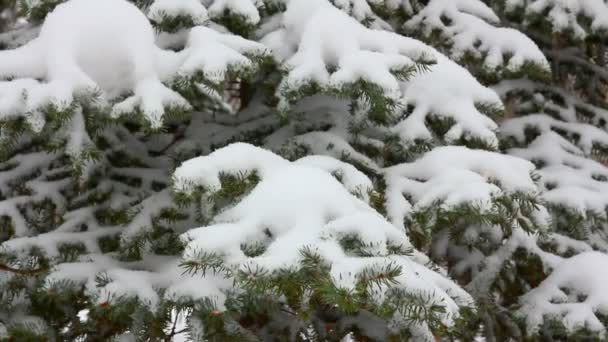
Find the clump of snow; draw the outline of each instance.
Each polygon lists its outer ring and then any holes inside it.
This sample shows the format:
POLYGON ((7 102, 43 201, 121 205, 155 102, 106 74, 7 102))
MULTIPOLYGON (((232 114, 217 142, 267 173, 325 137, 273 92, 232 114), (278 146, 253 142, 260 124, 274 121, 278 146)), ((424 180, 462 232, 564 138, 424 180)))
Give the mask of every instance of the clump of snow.
POLYGON ((392 223, 403 228, 403 221, 411 212, 425 208, 439 202, 448 208, 467 203, 480 204, 482 209, 491 207, 493 198, 501 194, 519 192, 535 194, 538 189, 530 175, 535 168, 533 164, 523 159, 488 151, 469 149, 465 147, 447 146, 433 149, 414 162, 397 165, 383 170, 387 186, 386 197, 387 214, 392 223), (412 203, 405 199, 404 194, 410 195, 412 203))
MULTIPOLYGON (((154 32, 147 18, 138 8, 124 0, 97 1, 93 0, 74 0, 58 5, 55 10, 48 15, 37 38, 21 48, 0 53, 0 76, 22 78, 34 77, 44 79, 45 83, 30 85, 25 90, 27 97, 23 111, 28 112, 38 112, 44 105, 53 104, 63 110, 74 101, 74 93, 102 91, 107 99, 112 99, 131 91, 135 94, 115 106, 112 113, 119 114, 139 108, 150 122, 152 126, 159 127, 162 122, 162 115, 166 106, 189 107, 188 103, 178 94, 161 83, 156 69, 158 50, 154 42, 154 32)), ((41 127, 41 123, 33 123, 32 127, 41 127)))
MULTIPOLYGON (((330 87, 355 81, 359 78, 385 86, 384 96, 391 97, 404 107, 413 106, 414 110, 390 130, 408 144, 416 140, 432 140, 435 134, 429 129, 427 120, 430 115, 447 120, 453 120, 454 124, 443 138, 449 143, 460 138, 477 138, 492 146, 499 146, 496 135, 497 125, 480 110, 479 105, 489 106, 499 110, 503 108, 502 102, 496 93, 480 84, 469 72, 431 47, 420 42, 385 31, 368 29, 324 0, 290 2, 288 10, 281 19, 282 27, 266 35, 261 41, 271 48, 277 60, 284 61, 288 67, 288 75, 284 78, 280 92, 294 90, 312 81, 323 87, 330 87), (391 65, 378 64, 379 55, 400 55, 399 59, 409 58, 410 62, 422 56, 437 63, 430 66, 428 71, 417 73, 403 83, 390 74, 391 65), (366 54, 370 51, 376 51, 370 57, 374 62, 361 61, 353 71, 343 69, 351 66, 345 58, 354 54, 366 54), (339 32, 353 32, 347 40, 339 32), (333 29, 339 22, 340 30, 333 29), (347 74, 348 78, 336 77, 347 74), (375 75, 385 75, 379 79, 375 75)), ((299 137, 314 145, 328 145, 315 137, 299 137)), ((324 140, 332 138, 323 136, 324 140)), ((323 133, 313 133, 318 136, 323 133)))
POLYGON ((375 84, 383 89, 385 97, 397 100, 400 96, 399 80, 391 73, 414 66, 416 60, 430 60, 431 50, 425 45, 415 40, 387 31, 369 29, 325 0, 293 0, 288 3, 287 9, 281 19, 282 28, 267 34, 261 41, 272 49, 277 59, 284 62, 287 74, 277 92, 284 102, 282 106, 287 106, 285 97, 287 93, 297 91, 303 86, 313 83, 324 89, 334 89, 341 90, 349 84, 361 80, 375 84))
MULTIPOLYGON (((16 116, 25 116, 35 131, 40 131, 46 122, 41 110, 50 103, 62 110, 69 108, 77 95, 98 96, 97 103, 103 106, 107 101, 116 102, 111 110, 113 117, 140 110, 153 127, 159 127, 162 123, 162 116, 167 108, 190 108, 188 102, 180 95, 161 83, 171 81, 177 76, 192 76, 194 72, 202 71, 204 76, 215 82, 221 81, 229 68, 251 69, 252 61, 244 55, 262 56, 267 52, 263 45, 224 33, 220 33, 208 28, 196 27, 190 31, 186 49, 178 53, 162 50, 156 46, 154 30, 146 17, 138 8, 124 0, 110 0, 101 2, 93 0, 72 0, 59 6, 47 16, 38 37, 20 48, 0 52, 0 78, 15 77, 15 81, 0 82, 0 118, 12 118, 16 116), (133 94, 124 100, 120 100, 125 94, 133 94)), ((176 2, 159 1, 153 5, 151 15, 165 11, 176 13, 198 9, 198 16, 202 21, 203 9, 201 4, 176 2)))
POLYGON ((184 52, 186 56, 178 71, 178 75, 183 76, 189 76, 194 74, 198 71, 202 71, 204 77, 211 82, 218 83, 224 80, 229 69, 236 71, 247 71, 254 68, 254 64, 248 56, 264 57, 268 54, 267 48, 259 43, 248 40, 238 36, 226 33, 221 33, 213 29, 199 26, 191 29, 186 47, 184 52), (213 50, 213 54, 208 52, 213 50))
POLYGON ((253 25, 258 24, 261 20, 258 8, 263 6, 262 0, 202 0, 207 4, 208 12, 211 17, 222 17, 226 12, 243 18, 248 24, 253 25))
MULTIPOLYGON (((175 172, 176 190, 187 191, 197 186, 213 189, 221 187, 218 177, 219 172, 241 172, 247 170, 258 170, 261 181, 242 201, 215 217, 212 225, 191 230, 181 236, 187 245, 183 256, 186 261, 196 261, 201 252, 220 254, 228 267, 237 270, 257 265, 269 270, 296 267, 301 259, 300 251, 306 247, 311 248, 330 264, 332 278, 337 286, 353 289, 361 272, 370 267, 374 268, 392 263, 402 268, 397 287, 409 292, 432 293, 432 297, 446 306, 446 314, 442 318, 448 325, 458 313, 458 305, 469 305, 470 297, 447 278, 419 264, 408 256, 390 254, 389 247, 411 248, 410 244, 403 230, 397 229, 363 201, 354 196, 328 171, 342 165, 338 162, 330 162, 328 158, 310 157, 291 163, 268 151, 241 142, 220 149, 205 157, 200 157, 184 163, 175 172), (340 240, 347 237, 355 237, 363 241, 365 252, 371 256, 363 258, 352 255, 341 246, 340 240), (246 256, 241 246, 253 243, 263 246, 264 251, 258 256, 246 256)), ((369 184, 362 174, 352 169, 342 167, 345 184, 369 184)), ((383 296, 384 288, 379 295, 383 296)))
POLYGON ((203 25, 208 19, 207 9, 200 3, 200 0, 155 0, 149 8, 148 11, 148 18, 158 23, 159 23, 168 18, 186 17, 191 19, 193 24, 198 25, 203 25))
POLYGON ((68 138, 66 149, 67 154, 73 157, 77 158, 83 151, 86 147, 91 145, 91 140, 87 132, 85 125, 85 120, 81 109, 79 108, 73 115, 69 125, 68 125, 66 134, 68 138))
POLYGON ((575 210, 584 216, 591 212, 606 217, 605 209, 608 204, 608 183, 595 179, 594 176, 608 176, 605 166, 591 159, 585 157, 583 151, 556 133, 550 131, 544 133, 537 138, 526 148, 511 149, 508 153, 530 160, 538 161, 544 164, 539 173, 542 177, 544 188, 542 196, 547 202, 556 205, 561 205, 575 210))
POLYGON ((608 147, 608 133, 601 129, 590 124, 565 122, 560 120, 557 120, 546 114, 531 114, 523 117, 511 119, 505 122, 501 125, 501 135, 514 137, 521 141, 525 141, 525 129, 535 129, 539 134, 550 132, 562 131, 578 137, 575 143, 577 147, 576 150, 580 149, 582 153, 591 154, 595 144, 600 144, 608 147))
POLYGON ((421 31, 424 36, 428 37, 438 30, 451 44, 449 49, 451 57, 458 60, 464 57, 467 53, 483 61, 483 66, 488 69, 494 71, 499 67, 505 66, 507 70, 517 71, 527 62, 549 71, 549 65, 543 53, 533 41, 525 35, 515 29, 495 27, 500 23, 499 18, 489 7, 479 0, 454 0, 450 1, 436 0, 431 0, 425 7, 405 23, 405 28, 411 31, 421 31))
POLYGON ((323 170, 337 177, 347 190, 351 193, 359 195, 367 202, 369 199, 369 192, 373 190, 373 185, 371 180, 362 172, 357 169, 352 165, 330 157, 317 155, 304 157, 296 161, 297 164, 313 166, 323 170))
POLYGON ((607 188, 608 172, 604 150, 608 143, 608 133, 603 129, 608 113, 603 109, 584 102, 561 89, 549 87, 524 80, 503 82, 495 87, 498 92, 519 102, 514 102, 516 108, 530 114, 510 119, 502 123, 501 136, 518 147, 509 149, 508 153, 531 161, 538 165, 539 182, 542 198, 554 214, 552 222, 559 232, 581 240, 597 249, 608 250, 604 240, 605 229, 604 224, 596 222, 606 220, 606 208, 608 204, 607 188), (584 220, 573 226, 569 221, 569 214, 584 220), (519 93, 535 95, 531 97, 518 98, 519 93))
POLYGON ((223 152, 225 153, 213 153, 207 156, 198 157, 184 162, 174 173, 174 189, 179 192, 187 192, 197 187, 202 187, 211 191, 215 191, 221 189, 221 184, 219 176, 221 171, 231 174, 235 174, 244 173, 248 171, 256 171, 263 178, 274 170, 278 166, 285 165, 289 162, 269 151, 259 148, 253 148, 246 144, 231 144, 230 153, 223 152), (252 151, 254 149, 256 158, 251 158, 252 151))
POLYGON ((608 314, 608 295, 605 290, 608 282, 608 274, 604 271, 608 266, 608 255, 600 252, 585 252, 564 260, 556 266, 552 273, 538 286, 523 296, 520 300, 521 307, 518 311, 520 315, 525 317, 529 331, 537 331, 542 323, 550 319, 555 319, 560 322, 571 332, 582 328, 601 333, 604 337, 607 329, 598 316, 598 314, 604 315, 608 314))
POLYGON ((502 110, 503 105, 498 95, 493 91, 483 86, 465 69, 439 53, 435 52, 437 63, 427 72, 416 75, 411 79, 402 83, 403 98, 401 100, 404 105, 414 105, 414 111, 390 129, 406 142, 412 142, 416 140, 432 140, 433 134, 427 125, 427 118, 431 115, 441 118, 454 120, 454 124, 445 134, 443 138, 450 142, 462 137, 477 138, 485 142, 490 146, 498 146, 498 140, 496 136, 497 124, 481 112, 475 105, 479 104, 490 105, 502 110))

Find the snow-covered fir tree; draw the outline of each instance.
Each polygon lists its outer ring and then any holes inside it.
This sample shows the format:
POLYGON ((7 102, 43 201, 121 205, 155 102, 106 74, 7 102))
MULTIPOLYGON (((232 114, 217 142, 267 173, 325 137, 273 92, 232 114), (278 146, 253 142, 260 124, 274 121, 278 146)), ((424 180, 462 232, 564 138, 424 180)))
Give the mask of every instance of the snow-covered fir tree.
POLYGON ((608 4, 601 0, 0 0, 0 341, 364 341, 571 341, 608 339, 608 68, 608 4))

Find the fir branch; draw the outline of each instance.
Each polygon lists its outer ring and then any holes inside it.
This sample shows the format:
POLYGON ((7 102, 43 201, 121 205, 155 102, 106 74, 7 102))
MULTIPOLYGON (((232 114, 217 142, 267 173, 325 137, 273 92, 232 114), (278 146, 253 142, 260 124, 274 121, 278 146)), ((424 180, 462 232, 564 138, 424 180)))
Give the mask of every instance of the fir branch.
POLYGON ((6 264, 0 263, 0 271, 4 271, 20 275, 31 276, 38 275, 45 272, 49 271, 49 267, 43 267, 32 269, 20 269, 12 267, 6 264))

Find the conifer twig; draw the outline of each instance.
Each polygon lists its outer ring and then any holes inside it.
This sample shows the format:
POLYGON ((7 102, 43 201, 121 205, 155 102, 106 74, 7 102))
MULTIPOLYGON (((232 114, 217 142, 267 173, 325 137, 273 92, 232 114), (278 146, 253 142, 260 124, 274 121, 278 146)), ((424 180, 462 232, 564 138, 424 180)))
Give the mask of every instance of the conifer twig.
POLYGON ((36 269, 29 269, 31 270, 23 269, 17 269, 4 264, 0 263, 0 271, 5 271, 21 275, 34 275, 47 271, 48 269, 47 267, 43 267, 36 269))

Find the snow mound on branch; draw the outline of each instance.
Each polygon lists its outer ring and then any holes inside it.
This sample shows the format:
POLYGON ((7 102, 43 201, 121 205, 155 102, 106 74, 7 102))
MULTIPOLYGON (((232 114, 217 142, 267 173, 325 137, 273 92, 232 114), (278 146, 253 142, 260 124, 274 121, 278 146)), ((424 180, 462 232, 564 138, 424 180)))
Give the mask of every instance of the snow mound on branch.
MULTIPOLYGON (((503 108, 502 102, 496 93, 480 84, 466 69, 453 62, 431 47, 421 42, 386 31, 368 29, 325 0, 303 1, 291 1, 281 20, 282 27, 266 35, 261 41, 271 49, 277 60, 284 61, 288 71, 279 91, 283 96, 290 91, 295 91, 312 80, 322 87, 334 88, 362 79, 381 86, 384 90, 384 96, 391 98, 404 107, 413 106, 415 110, 390 129, 403 140, 410 143, 416 140, 433 140, 433 132, 426 126, 429 115, 451 120, 455 123, 443 138, 449 143, 462 137, 480 139, 490 146, 499 146, 496 135, 497 125, 480 110, 479 106, 487 106, 499 110, 503 108), (390 73, 392 69, 409 65, 421 58, 438 62, 425 71, 413 73, 409 79, 403 82, 390 73), (354 56, 362 56, 358 63, 352 65, 348 60, 354 60, 354 56), (379 63, 379 61, 403 61, 403 64, 379 63), (346 38, 341 32, 350 32, 346 38)), ((336 4, 347 6, 348 1, 336 4)))
POLYGON ((404 96, 401 100, 404 104, 414 106, 414 111, 390 130, 399 135, 403 141, 412 142, 416 140, 432 140, 433 134, 427 126, 427 118, 431 115, 441 118, 454 120, 454 125, 445 133, 444 137, 448 143, 464 136, 478 138, 492 146, 498 146, 498 140, 496 134, 497 126, 495 122, 478 109, 476 105, 489 105, 502 110, 503 105, 498 95, 492 90, 481 85, 467 70, 435 51, 434 55, 437 60, 437 64, 431 66, 429 71, 416 75, 401 85, 404 96))
POLYGON ((219 176, 220 172, 224 172, 230 174, 237 174, 255 170, 261 178, 265 177, 276 169, 277 166, 283 166, 289 164, 287 161, 271 152, 260 148, 253 148, 246 144, 232 144, 230 147, 230 153, 224 152, 228 150, 223 149, 224 153, 215 152, 209 155, 188 160, 183 163, 174 173, 174 189, 179 192, 186 192, 194 190, 195 187, 202 187, 211 191, 216 191, 222 188, 219 176), (251 158, 252 149, 255 153, 255 158, 251 158))
MULTIPOLYGON (((47 17, 37 38, 23 47, 15 50, 0 53, 0 77, 13 76, 19 78, 43 78, 47 83, 31 85, 27 90, 27 101, 18 109, 22 112, 35 112, 45 105, 52 104, 64 109, 73 102, 75 92, 93 93, 99 89, 111 99, 133 90, 134 95, 113 108, 118 112, 140 108, 152 126, 159 126, 166 106, 189 107, 185 99, 162 84, 156 70, 157 48, 154 43, 154 32, 148 20, 138 8, 124 0, 97 1, 93 0, 72 0, 58 6, 47 17)), ((43 123, 33 122, 32 127, 42 127, 43 123)), ((42 116, 37 116, 36 120, 43 120, 42 116)))
MULTIPOLYGON (((174 189, 183 193, 188 193, 199 187, 212 192, 221 190, 221 182, 219 177, 220 173, 235 174, 244 174, 254 170, 262 179, 276 172, 276 168, 291 165, 288 161, 268 150, 241 143, 235 143, 221 150, 222 153, 215 152, 209 155, 192 159, 185 162, 173 173, 174 189), (256 158, 251 158, 251 153, 255 153, 256 158)), ((373 187, 371 180, 363 173, 350 164, 341 161, 327 156, 307 156, 298 160, 293 164, 312 167, 322 170, 339 178, 345 188, 353 193, 370 191, 373 187)))
POLYGON ((192 75, 201 70, 204 78, 209 81, 217 84, 226 78, 226 73, 231 69, 236 69, 241 71, 245 71, 254 69, 254 64, 248 56, 265 56, 269 53, 266 47, 256 42, 248 40, 236 35, 221 33, 209 28, 199 26, 192 29, 189 36, 185 51, 186 57, 178 72, 179 75, 192 75), (213 50, 213 54, 208 52, 213 50))
POLYGON ((208 19, 207 9, 201 4, 199 0, 155 0, 148 10, 148 18, 156 22, 162 22, 164 19, 169 18, 185 17, 190 18, 195 25, 199 25, 204 24, 208 19))
POLYGON ((303 86, 313 83, 324 89, 342 90, 350 84, 360 80, 367 81, 380 87, 384 92, 383 96, 396 100, 400 97, 399 79, 392 73, 415 67, 415 62, 421 60, 432 61, 432 50, 421 42, 401 36, 392 32, 369 29, 325 0, 294 0, 289 2, 287 9, 281 19, 282 28, 269 33, 261 41, 272 49, 277 59, 284 62, 287 74, 278 90, 278 95, 284 101, 283 105, 287 106, 287 93, 296 92, 303 86))
MULTIPOLYGON (((161 126, 166 109, 186 109, 191 107, 182 96, 162 83, 173 81, 176 76, 189 77, 200 71, 210 82, 220 83, 229 68, 252 69, 253 63, 248 56, 259 57, 266 54, 265 46, 225 33, 219 33, 205 27, 195 27, 190 31, 186 49, 178 53, 162 50, 156 46, 154 30, 145 15, 135 6, 124 0, 72 0, 58 6, 47 17, 37 38, 20 48, 0 52, 0 78, 15 77, 14 81, 0 82, 0 119, 9 119, 23 115, 35 131, 41 130, 46 122, 42 110, 49 105, 55 105, 60 110, 67 110, 79 96, 95 99, 95 103, 102 106, 109 102, 115 103, 111 111, 114 117, 140 110, 153 128, 161 126), (133 94, 122 101, 121 97, 129 94, 133 94)), ((173 14, 197 7, 192 3, 171 2, 173 14)), ((152 15, 166 9, 166 2, 162 1, 152 5, 152 15)), ((217 99, 222 99, 223 94, 215 94, 217 99)), ((200 89, 209 96, 209 89, 200 89)))
POLYGON ((505 65, 508 70, 517 71, 526 63, 531 63, 549 71, 549 65, 544 55, 533 41, 519 31, 508 28, 501 28, 493 26, 500 23, 499 19, 489 7, 479 0, 454 0, 450 1, 432 0, 419 12, 405 23, 405 28, 412 31, 422 30, 422 34, 427 37, 438 31, 451 42, 450 53, 452 57, 458 60, 464 57, 466 53, 471 53, 476 58, 483 60, 483 67, 493 70, 505 65))
MULTIPOLYGON (((330 162, 330 158, 310 157, 291 163, 268 151, 247 144, 237 143, 218 150, 207 156, 189 160, 175 171, 176 189, 180 191, 189 191, 196 186, 217 189, 221 186, 218 176, 219 172, 241 172, 245 170, 256 170, 261 178, 260 182, 240 203, 216 216, 212 225, 191 230, 182 236, 187 245, 183 256, 186 261, 196 261, 202 252, 221 255, 224 261, 235 270, 258 266, 271 270, 296 267, 301 259, 301 250, 307 247, 313 249, 331 265, 332 278, 336 286, 353 289, 361 273, 368 268, 374 268, 395 264, 402 268, 397 287, 410 292, 432 293, 435 300, 442 301, 449 313, 442 318, 448 324, 458 312, 458 306, 470 303, 470 297, 451 281, 404 256, 389 253, 390 247, 412 248, 404 232, 392 225, 363 201, 355 197, 326 170, 336 170, 340 162, 330 162), (353 237, 360 240, 368 258, 353 256, 340 245, 340 240, 353 237), (263 246, 264 251, 258 256, 249 257, 242 251, 243 245, 257 244, 263 246)), ((349 168, 343 168, 347 184, 368 185, 369 181, 361 173, 349 168)))
POLYGON ((571 332, 581 328, 585 328, 605 335, 606 328, 597 315, 606 315, 608 311, 608 294, 605 287, 608 282, 608 273, 604 272, 608 267, 608 255, 600 252, 584 252, 565 260, 555 267, 550 276, 543 281, 540 285, 523 296, 520 300, 519 314, 525 316, 528 327, 531 331, 537 331, 540 325, 549 318, 553 318, 562 323, 571 332))
MULTIPOLYGON (((608 169, 603 165, 585 156, 583 151, 556 133, 549 131, 542 134, 525 148, 508 150, 510 154, 530 160, 542 162, 544 166, 539 170, 544 186, 542 197, 549 203, 556 205, 561 205, 575 210, 585 217, 590 212, 606 218, 605 208, 608 204, 608 183, 600 180, 596 177, 604 177, 608 180, 608 169)), ((557 122, 568 126, 568 124, 558 121, 557 122)), ((545 120, 552 120, 546 116, 545 120)))
MULTIPOLYGON (((608 146, 608 133, 594 125, 577 122, 569 122, 558 120, 546 114, 532 114, 522 117, 510 119, 501 125, 501 136, 514 138, 517 142, 522 143, 526 142, 526 132, 531 130, 539 135, 526 148, 516 148, 509 150, 510 154, 529 160, 537 162, 542 165, 539 170, 543 183, 543 199, 554 205, 573 209, 585 217, 589 213, 593 213, 602 217, 606 217, 605 209, 608 204, 608 183, 601 179, 608 179, 608 170, 605 165, 592 159, 596 146, 608 146), (576 138, 569 140, 564 137, 576 138)), ((576 121, 575 107, 570 98, 566 98, 568 107, 555 106, 550 103, 546 105, 547 110, 553 110, 566 120, 576 121)))
POLYGON ((403 220, 412 212, 439 203, 447 208, 466 203, 472 203, 480 205, 482 210, 491 208, 492 199, 501 194, 518 192, 531 193, 536 193, 537 188, 531 177, 531 173, 535 168, 533 164, 523 159, 498 153, 453 146, 435 148, 414 162, 397 165, 383 170, 387 184, 386 201, 387 213, 392 223, 403 228, 403 220), (410 196, 412 203, 405 199, 404 193, 410 196))
POLYGON ((259 14, 258 7, 264 6, 262 0, 203 0, 206 5, 207 5, 208 11, 211 17, 221 17, 227 12, 233 15, 240 16, 249 24, 254 25, 259 23, 261 19, 259 14))
POLYGON ((526 129, 535 129, 538 133, 559 132, 566 132, 570 135, 577 136, 576 145, 576 150, 580 149, 582 153, 591 154, 595 144, 600 144, 608 147, 608 133, 594 125, 574 122, 568 122, 557 120, 546 114, 531 114, 519 118, 515 118, 505 122, 501 126, 501 135, 514 137, 520 141, 525 141, 525 133, 526 129))
POLYGON ((350 164, 342 162, 334 158, 317 155, 315 156, 310 156, 304 157, 296 161, 297 164, 313 166, 332 174, 339 178, 344 187, 352 193, 362 192, 366 194, 367 192, 372 190, 373 186, 371 180, 363 173, 350 164))

